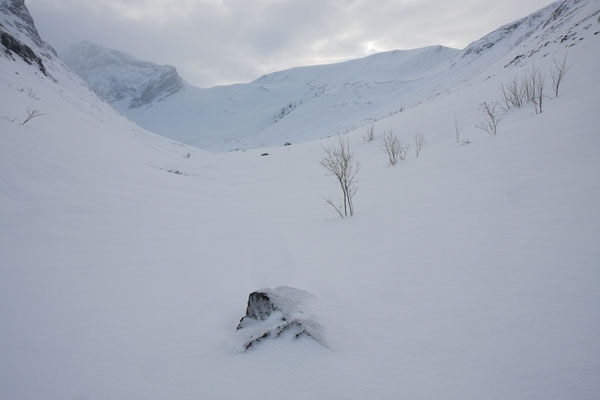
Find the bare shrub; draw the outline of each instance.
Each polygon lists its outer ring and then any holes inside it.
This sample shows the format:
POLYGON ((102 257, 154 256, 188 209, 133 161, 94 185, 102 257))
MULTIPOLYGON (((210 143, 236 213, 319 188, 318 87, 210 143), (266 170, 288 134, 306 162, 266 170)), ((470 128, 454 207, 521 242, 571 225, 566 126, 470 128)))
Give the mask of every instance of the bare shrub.
POLYGON ((415 135, 415 145, 416 157, 418 157, 421 151, 425 144, 424 135, 423 135, 419 133, 415 135))
POLYGON ((507 84, 502 83, 501 86, 503 98, 503 107, 507 112, 512 108, 521 108, 525 100, 524 97, 523 85, 519 81, 518 77, 516 76, 507 84))
POLYGON ((565 76, 571 67, 572 66, 567 64, 567 55, 566 53, 560 62, 553 58, 553 66, 551 70, 552 82, 552 88, 556 98, 559 94, 560 83, 561 84, 565 76))
POLYGON ((404 145, 402 145, 401 144, 400 149, 399 156, 400 160, 404 161, 406 158, 409 149, 409 145, 408 143, 404 145))
POLYGON ((21 123, 23 126, 29 122, 33 119, 40 116, 43 116, 44 114, 40 112, 40 111, 36 109, 32 110, 28 108, 24 119, 21 123))
POLYGON ((461 130, 458 123, 457 118, 455 113, 454 118, 454 123, 455 133, 456 143, 460 143, 461 130))
POLYGON ((476 127, 483 130, 491 135, 497 135, 497 128, 501 120, 499 106, 498 102, 492 101, 494 102, 484 102, 480 104, 479 110, 484 114, 484 120, 479 124, 476 127))
POLYGON ((363 136, 363 138, 364 142, 368 143, 373 141, 376 139, 374 125, 373 123, 367 130, 363 136))
POLYGON ((325 198, 326 202, 332 206, 341 218, 354 215, 354 208, 353 199, 357 191, 357 182, 356 177, 360 169, 359 163, 356 159, 355 154, 350 151, 349 141, 340 137, 336 146, 332 146, 324 147, 325 155, 320 161, 320 165, 326 169, 329 175, 335 176, 342 191, 343 197, 343 204, 337 205, 331 198, 325 198))
POLYGON ((532 65, 532 67, 525 77, 523 81, 523 88, 527 102, 532 104, 536 114, 542 113, 543 108, 544 88, 545 78, 541 71, 536 69, 535 65, 532 65))
POLYGON ((398 137, 394 134, 392 130, 388 130, 382 137, 382 149, 386 152, 390 166, 396 165, 399 160, 403 160, 402 155, 402 151, 403 147, 398 137))

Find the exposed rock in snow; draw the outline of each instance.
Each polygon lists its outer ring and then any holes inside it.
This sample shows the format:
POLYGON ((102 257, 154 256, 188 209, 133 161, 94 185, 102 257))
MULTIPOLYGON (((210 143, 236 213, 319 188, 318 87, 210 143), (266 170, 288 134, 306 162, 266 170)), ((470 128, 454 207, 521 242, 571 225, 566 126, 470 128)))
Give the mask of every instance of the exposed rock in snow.
POLYGON ((14 59, 13 54, 14 54, 22 58, 26 63, 30 64, 36 63, 43 74, 47 76, 47 72, 40 57, 38 57, 32 49, 4 30, 3 26, 0 24, 0 42, 5 50, 5 54, 14 59))
POLYGON ((268 339, 286 336, 294 338, 309 337, 324 345, 321 325, 316 321, 312 312, 314 296, 308 292, 290 287, 279 287, 274 289, 267 288, 250 294, 247 307, 246 314, 241 320, 237 328, 243 341, 243 349, 247 350, 268 339))

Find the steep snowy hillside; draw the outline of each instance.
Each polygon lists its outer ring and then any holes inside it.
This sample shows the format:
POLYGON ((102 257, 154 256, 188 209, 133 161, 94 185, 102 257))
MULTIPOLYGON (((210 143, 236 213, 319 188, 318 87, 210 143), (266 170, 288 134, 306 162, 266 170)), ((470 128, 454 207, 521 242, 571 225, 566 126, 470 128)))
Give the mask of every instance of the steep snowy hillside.
MULTIPOLYGON (((514 57, 535 47, 493 46, 479 52, 507 62, 486 64, 484 56, 454 58, 458 75, 460 61, 479 74, 451 90, 374 123, 377 135, 392 128, 402 142, 412 144, 406 160, 390 168, 378 142, 364 143, 362 127, 345 135, 361 165, 354 218, 339 220, 322 198, 338 193, 336 181, 319 166, 324 146, 336 144, 337 137, 284 147, 214 154, 193 149, 147 132, 125 119, 68 71, 38 35, 22 0, 0 0, 1 34, 11 35, 0 46, 0 399, 378 399, 521 400, 596 400, 600 391, 599 373, 600 302, 600 200, 599 115, 600 13, 571 30, 574 40, 557 41, 505 68, 514 57), (252 291, 285 285, 310 292, 327 347, 307 338, 276 338, 244 353, 235 332, 252 291), (503 114, 496 137, 474 127, 482 121, 479 103, 500 99, 500 84, 535 68, 548 74, 555 59, 563 59, 568 41, 578 44, 567 48, 569 69, 557 98, 547 86, 543 113, 535 114, 530 104, 503 114), (416 158, 413 139, 418 132, 425 136, 425 147, 416 158), (38 110, 40 115, 24 123, 28 111, 38 110), (455 142, 455 125, 461 133, 462 145, 455 142)), ((291 77, 273 75, 269 84, 276 85, 291 77)), ((572 28, 573 21, 556 29, 562 34, 572 28)), ((578 12, 599 2, 585 3, 578 12)))
POLYGON ((131 74, 142 74, 143 69, 137 70, 138 61, 127 64, 127 73, 123 74, 122 67, 113 67, 113 54, 119 54, 122 59, 133 59, 118 52, 93 46, 96 51, 91 60, 87 58, 89 44, 81 44, 68 51, 64 59, 81 76, 129 118, 145 128, 179 141, 212 150, 228 150, 281 145, 285 142, 297 143, 345 132, 396 113, 451 90, 459 90, 466 81, 489 76, 489 69, 500 65, 510 67, 524 62, 535 53, 552 54, 559 48, 565 49, 581 45, 580 40, 594 33, 588 30, 599 8, 596 0, 580 1, 570 0, 554 3, 523 19, 502 27, 470 45, 462 51, 437 46, 416 50, 391 52, 338 64, 297 68, 267 75, 250 83, 204 89, 182 84, 161 86, 147 102, 113 101, 114 94, 105 94, 109 86, 111 92, 136 91, 136 79, 128 80, 131 74), (108 65, 99 69, 97 64, 108 65))

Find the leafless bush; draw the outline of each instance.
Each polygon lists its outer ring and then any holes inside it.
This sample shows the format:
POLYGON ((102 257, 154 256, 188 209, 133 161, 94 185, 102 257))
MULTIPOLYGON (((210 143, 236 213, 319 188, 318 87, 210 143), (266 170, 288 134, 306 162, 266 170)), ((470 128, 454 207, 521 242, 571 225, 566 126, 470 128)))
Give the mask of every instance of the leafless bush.
POLYGON ((527 102, 532 104, 534 108, 536 114, 542 113, 543 107, 543 103, 544 93, 543 95, 545 79, 544 75, 540 71, 536 69, 535 65, 532 65, 532 67, 525 77, 523 81, 523 88, 527 102))
POLYGON ((497 135, 497 128, 501 120, 499 106, 498 102, 492 101, 494 102, 484 102, 480 104, 479 110, 484 114, 484 120, 479 124, 475 127, 482 129, 491 135, 497 135))
POLYGON ((364 142, 368 143, 374 141, 376 137, 375 134, 374 124, 372 124, 367 130, 363 136, 363 138, 364 142))
POLYGON ((403 160, 402 154, 403 146, 398 138, 391 129, 383 135, 382 140, 382 149, 386 152, 388 159, 390 165, 393 166, 397 164, 398 160, 403 160))
POLYGON ((565 76, 571 67, 572 66, 567 64, 567 55, 566 53, 560 62, 553 58, 553 66, 551 70, 552 82, 552 86, 555 96, 558 97, 559 93, 560 84, 561 84, 565 76))
POLYGON ((415 135, 415 145, 416 157, 418 157, 421 151, 425 144, 424 135, 423 135, 419 133, 415 135))
POLYGON ((360 166, 354 154, 350 150, 349 141, 340 137, 337 145, 332 147, 324 147, 325 155, 320 161, 320 165, 324 167, 328 172, 328 174, 335 176, 342 191, 343 197, 343 205, 337 205, 331 198, 324 198, 336 211, 341 218, 354 215, 354 208, 353 199, 357 191, 357 182, 356 177, 360 168, 360 166))
POLYGON ((506 111, 508 111, 512 108, 518 108, 522 107, 524 100, 525 102, 524 95, 523 84, 519 80, 517 76, 516 76, 507 84, 502 83, 501 86, 503 98, 503 106, 506 111))
POLYGON ((400 160, 404 161, 406 158, 409 148, 410 147, 408 143, 404 145, 402 145, 401 144, 400 149, 399 156, 400 160))
POLYGON ((40 116, 45 115, 36 109, 32 110, 28 108, 24 119, 21 123, 23 126, 33 119, 40 116))

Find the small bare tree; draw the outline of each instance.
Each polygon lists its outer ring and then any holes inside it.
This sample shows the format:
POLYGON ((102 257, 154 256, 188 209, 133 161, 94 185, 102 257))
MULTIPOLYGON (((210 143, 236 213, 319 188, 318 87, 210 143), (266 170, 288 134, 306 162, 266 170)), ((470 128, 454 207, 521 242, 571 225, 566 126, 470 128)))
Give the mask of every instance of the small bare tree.
POLYGON ((553 66, 551 70, 552 82, 552 86, 555 96, 558 97, 559 93, 560 84, 561 84, 565 76, 571 67, 572 66, 567 64, 567 55, 566 53, 560 62, 553 58, 553 66))
POLYGON ((421 151, 425 144, 424 135, 423 135, 420 133, 419 133, 415 135, 415 145, 416 157, 418 157, 421 151))
POLYGON ((497 128, 501 120, 498 103, 494 101, 495 102, 483 102, 480 106, 480 110, 484 116, 484 121, 477 125, 476 127, 481 129, 491 135, 497 135, 497 128))
POLYGON ((382 137, 382 149, 386 152, 390 166, 395 166, 399 159, 403 160, 402 155, 402 150, 403 146, 398 138, 393 132, 392 130, 388 130, 382 137))
POLYGON ((376 137, 375 134, 374 124, 372 124, 367 130, 363 136, 363 138, 364 142, 368 143, 374 141, 376 137))
POLYGON ((454 123, 455 133, 456 143, 460 143, 461 130, 458 123, 457 118, 455 113, 454 118, 454 123))
POLYGON ((354 215, 354 206, 353 199, 357 191, 357 182, 356 177, 360 169, 360 165, 355 156, 350 150, 349 141, 340 137, 337 146, 331 147, 332 146, 324 147, 325 155, 320 161, 320 165, 328 171, 328 174, 335 176, 342 191, 343 197, 343 205, 337 205, 331 198, 325 198, 326 202, 332 206, 341 218, 354 215))
POLYGON ((32 110, 28 108, 24 119, 21 124, 23 126, 33 119, 40 116, 45 115, 36 109, 32 110))

